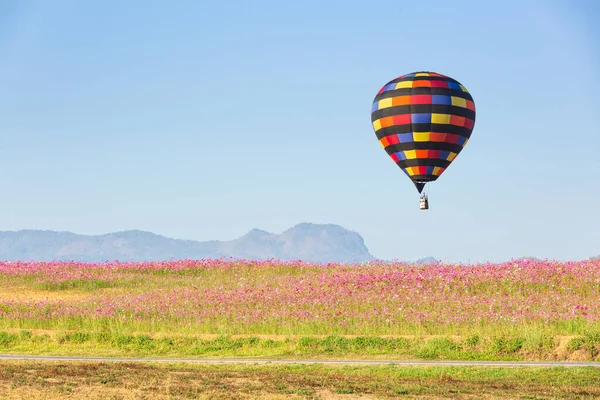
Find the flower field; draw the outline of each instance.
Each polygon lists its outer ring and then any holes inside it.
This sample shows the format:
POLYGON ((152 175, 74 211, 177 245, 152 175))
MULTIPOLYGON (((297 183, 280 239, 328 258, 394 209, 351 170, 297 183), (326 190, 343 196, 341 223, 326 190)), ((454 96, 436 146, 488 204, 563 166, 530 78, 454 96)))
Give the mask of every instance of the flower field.
POLYGON ((498 264, 461 265, 412 265, 397 263, 378 263, 353 265, 271 261, 232 260, 187 260, 167 262, 120 262, 98 263, 60 262, 0 262, 0 329, 70 329, 92 331, 111 329, 123 332, 160 332, 222 334, 331 335, 471 334, 475 332, 520 331, 535 328, 558 334, 579 334, 600 325, 600 261, 569 262, 523 261, 498 264))

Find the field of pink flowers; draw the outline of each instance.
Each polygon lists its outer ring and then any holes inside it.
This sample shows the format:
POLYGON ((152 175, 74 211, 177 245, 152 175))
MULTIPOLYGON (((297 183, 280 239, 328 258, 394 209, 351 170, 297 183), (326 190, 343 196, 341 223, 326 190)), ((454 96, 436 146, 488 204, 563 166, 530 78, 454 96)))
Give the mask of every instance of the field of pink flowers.
POLYGON ((354 265, 272 261, 187 260, 167 262, 120 262, 98 263, 63 262, 0 262, 0 328, 43 329, 114 329, 126 331, 236 334, 327 334, 386 335, 456 333, 478 329, 513 329, 526 326, 551 327, 556 333, 569 334, 597 325, 600 318, 600 260, 579 262, 523 261, 498 264, 461 265, 413 265, 398 263, 377 263, 354 265))

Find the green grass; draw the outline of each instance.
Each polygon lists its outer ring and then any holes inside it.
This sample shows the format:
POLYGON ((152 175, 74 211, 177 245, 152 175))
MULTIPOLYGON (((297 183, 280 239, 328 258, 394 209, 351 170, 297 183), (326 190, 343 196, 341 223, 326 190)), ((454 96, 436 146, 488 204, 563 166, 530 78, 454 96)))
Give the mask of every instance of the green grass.
POLYGON ((40 333, 23 330, 18 332, 0 331, 0 352, 11 353, 58 355, 128 356, 143 357, 157 356, 170 357, 250 357, 273 358, 364 358, 450 360, 545 360, 562 359, 551 355, 562 348, 564 360, 577 351, 591 360, 597 357, 600 344, 600 336, 594 334, 563 339, 566 344, 549 338, 496 336, 484 338, 478 336, 460 337, 440 337, 422 336, 389 338, 369 336, 348 337, 333 335, 321 337, 317 336, 301 336, 267 337, 249 336, 237 337, 224 335, 210 337, 137 334, 129 334, 109 331, 97 332, 80 331, 40 333))
MULTIPOLYGON (((237 323, 228 316, 217 317, 201 322, 183 317, 170 319, 138 318, 131 314, 123 313, 115 317, 92 317, 84 315, 69 317, 55 317, 44 319, 7 319, 0 317, 0 330, 13 329, 80 330, 82 326, 91 331, 116 330, 120 332, 150 332, 174 334, 212 334, 235 335, 357 335, 370 336, 401 335, 472 336, 488 337, 495 336, 506 336, 525 337, 528 343, 537 343, 541 346, 547 338, 572 335, 587 336, 600 336, 600 322, 591 322, 581 319, 548 323, 534 322, 525 322, 517 324, 504 322, 480 324, 473 323, 453 324, 403 323, 391 327, 373 324, 363 325, 356 322, 341 326, 333 325, 328 322, 274 321, 265 321, 237 323)), ((51 312, 53 306, 49 303, 37 305, 38 311, 47 309, 47 313, 51 312)), ((0 301, 0 312, 13 306, 3 305, 0 301)))

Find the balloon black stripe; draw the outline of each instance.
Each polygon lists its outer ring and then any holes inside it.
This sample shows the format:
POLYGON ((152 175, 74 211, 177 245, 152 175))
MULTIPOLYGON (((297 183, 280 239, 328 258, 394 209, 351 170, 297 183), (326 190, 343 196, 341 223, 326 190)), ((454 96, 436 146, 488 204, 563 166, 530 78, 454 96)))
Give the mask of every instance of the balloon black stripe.
POLYGON ((472 130, 467 128, 448 124, 432 124, 427 123, 423 124, 415 124, 395 125, 380 129, 376 131, 376 135, 379 140, 386 136, 403 133, 416 132, 437 132, 454 134, 468 138, 471 136, 472 130))
POLYGON ((463 148, 461 145, 443 142, 407 142, 405 143, 391 144, 385 147, 386 152, 390 155, 394 153, 409 150, 437 150, 444 151, 453 152, 458 154, 463 148))
POLYGON ((439 176, 433 175, 429 175, 423 174, 425 175, 414 175, 410 177, 412 181, 417 182, 432 182, 436 180, 440 177, 439 176))
POLYGON ((458 106, 435 104, 416 104, 412 105, 406 105, 389 107, 378 110, 372 112, 371 116, 371 120, 374 121, 381 118, 391 116, 402 114, 419 113, 433 113, 454 115, 464 117, 475 120, 475 112, 466 108, 458 106))
POLYGON ((415 87, 417 88, 402 88, 391 90, 385 91, 376 95, 373 101, 378 101, 386 98, 407 95, 442 95, 460 97, 469 100, 474 101, 470 93, 461 91, 456 89, 446 88, 415 87))
POLYGON ((450 82, 458 84, 460 84, 460 83, 452 78, 448 77, 428 76, 418 76, 420 77, 412 76, 408 76, 406 77, 400 77, 388 82, 388 84, 401 82, 406 81, 439 81, 450 82))
POLYGON ((443 168, 447 168, 450 164, 450 161, 442 159, 428 158, 422 158, 418 159, 413 159, 401 160, 396 163, 402 168, 418 166, 435 166, 443 168))

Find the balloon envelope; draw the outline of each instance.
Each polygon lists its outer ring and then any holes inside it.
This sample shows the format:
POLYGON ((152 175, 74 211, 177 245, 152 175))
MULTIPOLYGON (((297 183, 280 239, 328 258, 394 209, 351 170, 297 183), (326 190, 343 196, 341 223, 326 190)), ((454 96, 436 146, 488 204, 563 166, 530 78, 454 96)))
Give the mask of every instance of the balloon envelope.
POLYGON ((476 116, 475 106, 472 96, 462 84, 450 77, 432 72, 425 71, 406 74, 390 81, 380 89, 372 104, 371 119, 378 140, 387 153, 414 183, 420 193, 426 183, 437 180, 465 146, 469 139, 473 130, 476 116))

